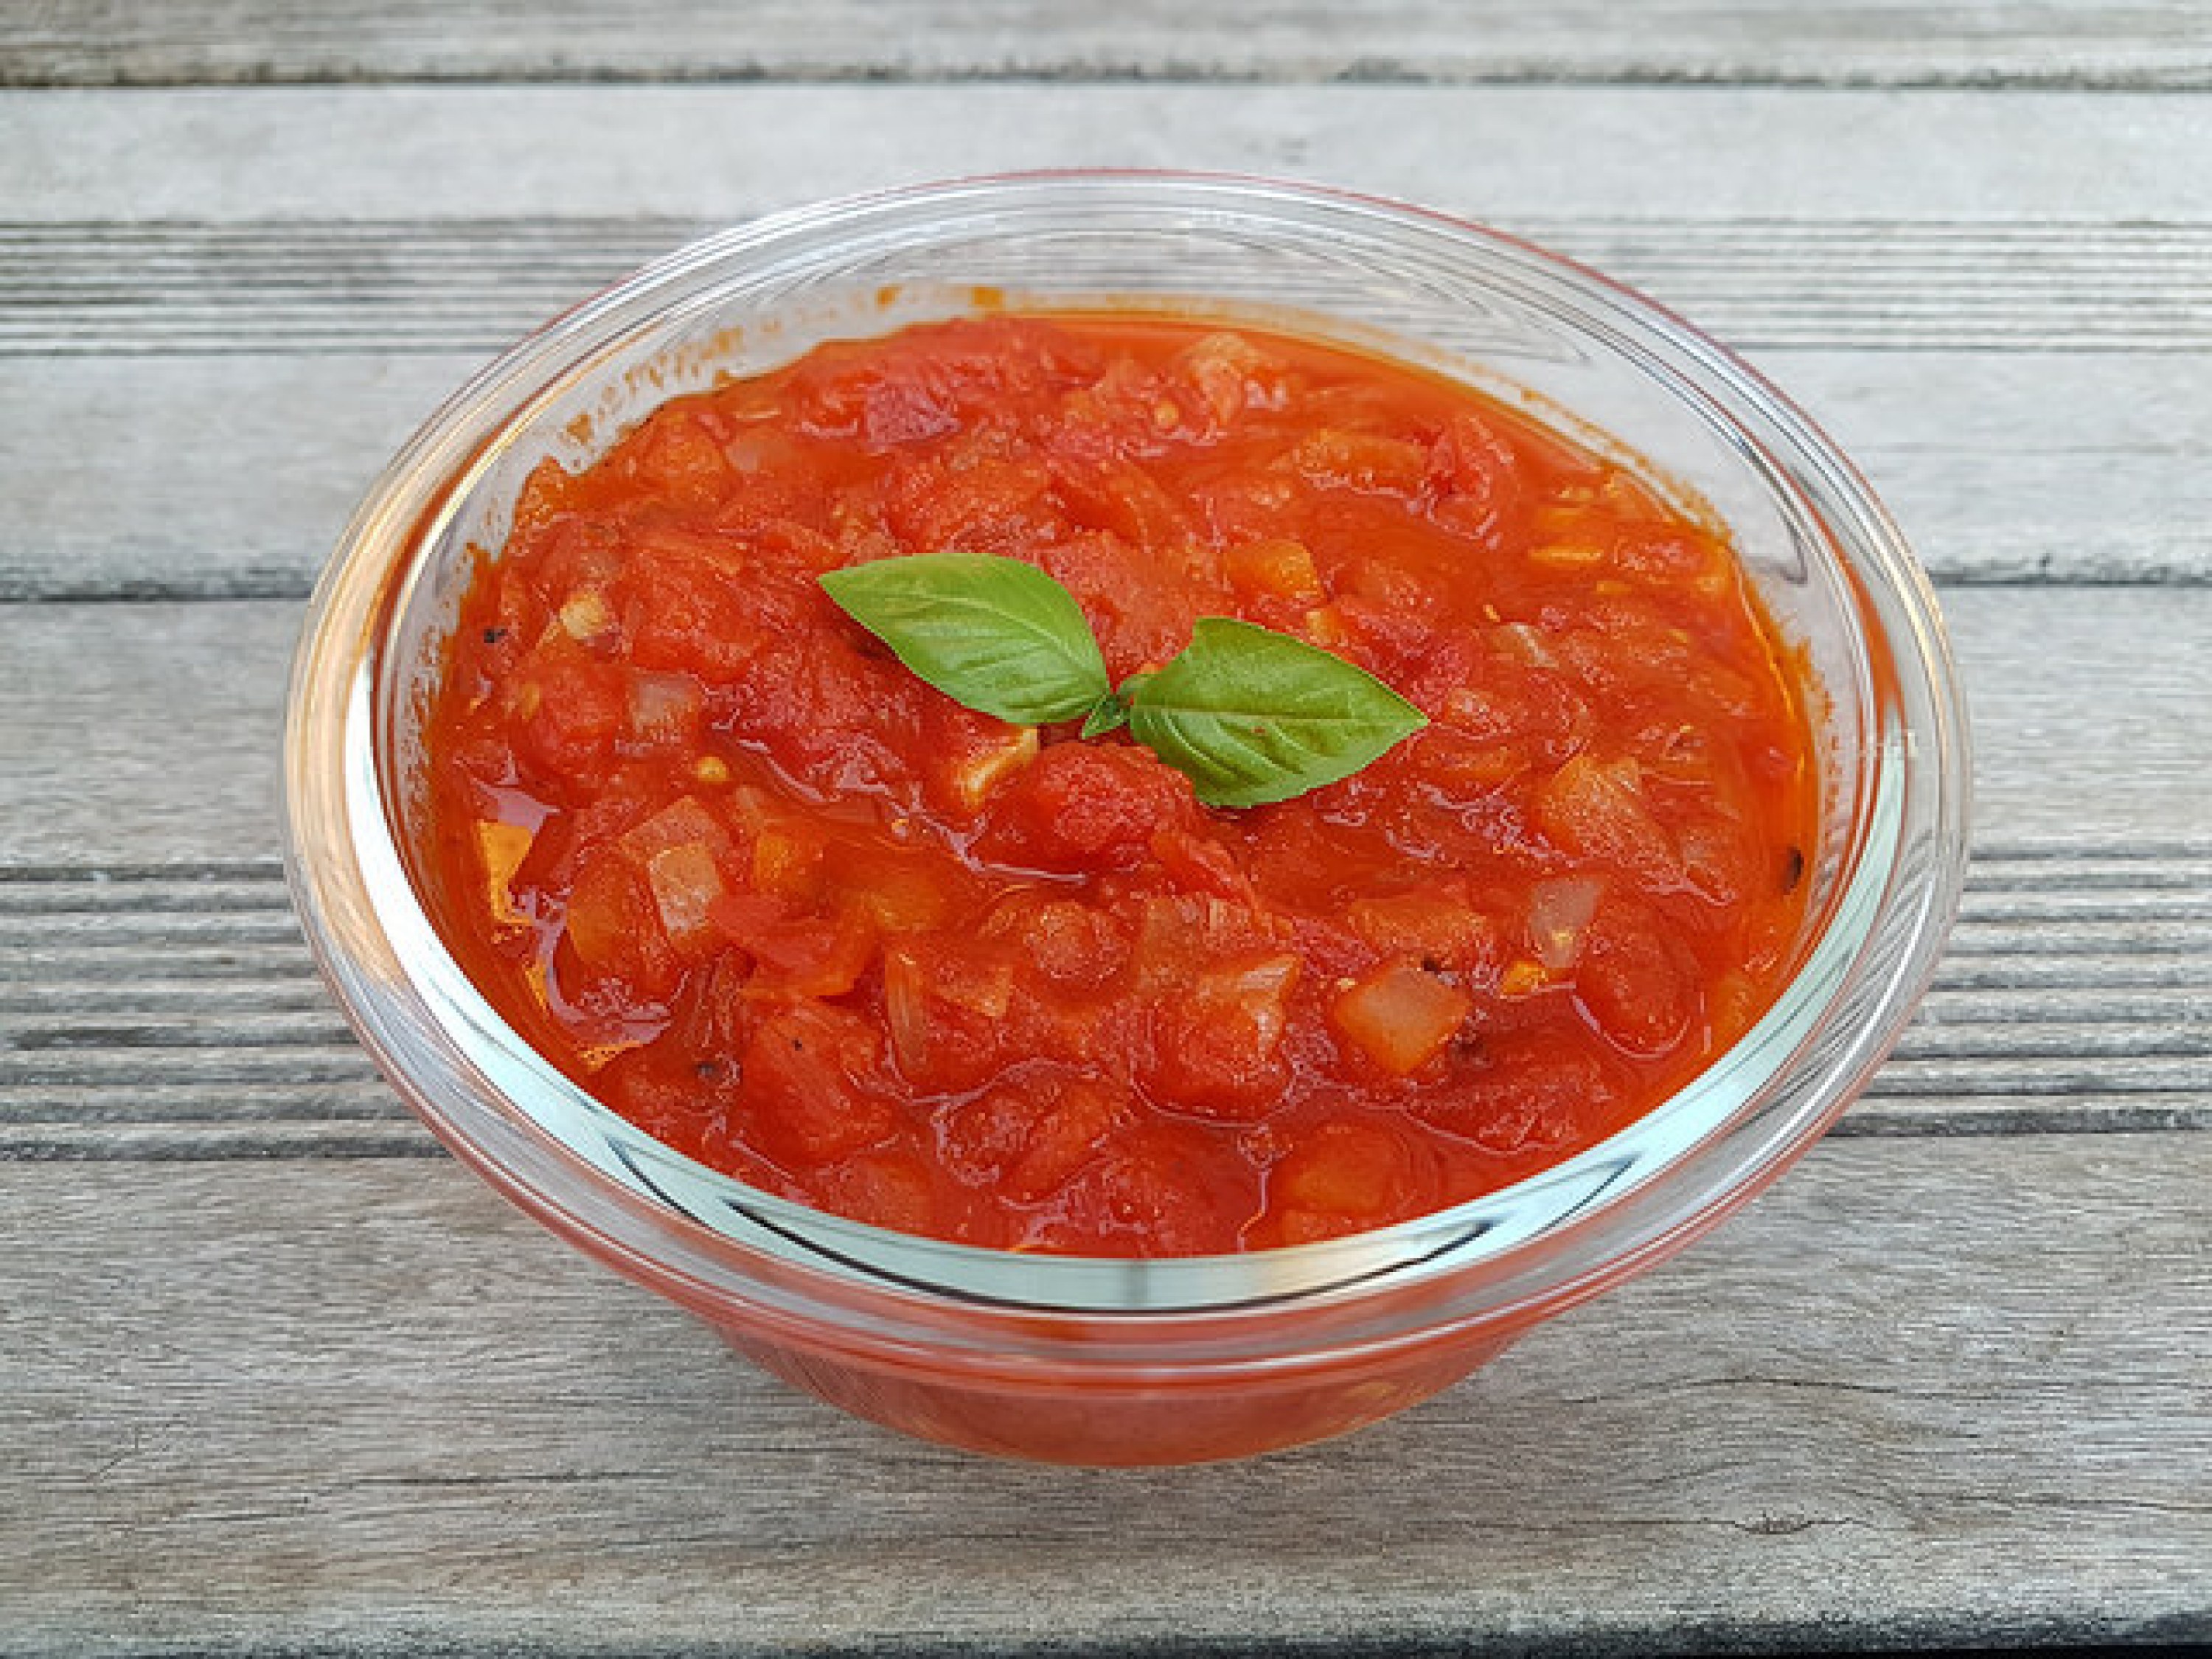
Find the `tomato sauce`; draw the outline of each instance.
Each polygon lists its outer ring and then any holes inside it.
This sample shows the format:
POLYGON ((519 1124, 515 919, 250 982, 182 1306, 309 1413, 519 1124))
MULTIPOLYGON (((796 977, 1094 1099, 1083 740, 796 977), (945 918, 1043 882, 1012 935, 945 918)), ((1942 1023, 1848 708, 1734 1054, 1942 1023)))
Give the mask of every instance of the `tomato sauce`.
POLYGON ((421 861, 440 925, 472 977, 532 1043, 611 1108, 685 1153, 766 1190, 894 1229, 1006 1249, 1139 1256, 1221 1252, 1308 1242, 1406 1219, 1498 1188, 1593 1145, 1680 1089, 1765 1009, 1790 968, 1820 788, 1799 665, 1761 612, 1726 542, 1626 470, 1521 413, 1410 368, 1259 331, 1130 317, 1001 316, 823 347, 781 370, 665 404, 581 474, 542 464, 465 601, 426 733, 431 832, 421 861), (1236 811, 1201 807, 1185 778, 1127 738, 1006 726, 932 690, 826 598, 817 577, 853 562, 951 548, 1033 561, 1081 602, 1115 681, 1173 657, 1202 615, 1237 617, 1316 643, 1372 672, 1425 712, 1431 724, 1356 775, 1289 801, 1236 811))

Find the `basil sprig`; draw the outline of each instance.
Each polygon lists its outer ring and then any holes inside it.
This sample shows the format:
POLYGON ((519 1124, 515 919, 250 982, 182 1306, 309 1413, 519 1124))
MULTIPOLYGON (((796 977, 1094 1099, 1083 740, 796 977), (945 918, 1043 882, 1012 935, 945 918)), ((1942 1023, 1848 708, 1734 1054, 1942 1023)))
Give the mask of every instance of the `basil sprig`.
POLYGON ((1082 720, 1081 737, 1096 738, 1126 724, 1135 738, 1191 779, 1200 802, 1240 808, 1285 799, 1354 774, 1427 723, 1419 710, 1373 676, 1320 647, 1248 623, 1214 616, 1198 619, 1189 646, 1160 670, 1111 684, 1096 641, 1074 597, 1045 572, 1020 560, 951 551, 878 561, 826 574, 819 580, 830 598, 930 684, 970 708, 1019 724, 1082 720))
POLYGON ((887 645, 917 676, 970 708, 1018 725, 1047 723, 1083 717, 1112 691, 1107 671, 1086 619, 1073 595, 1045 571, 1018 560, 956 550, 873 562, 824 574, 819 580, 835 603, 887 645))

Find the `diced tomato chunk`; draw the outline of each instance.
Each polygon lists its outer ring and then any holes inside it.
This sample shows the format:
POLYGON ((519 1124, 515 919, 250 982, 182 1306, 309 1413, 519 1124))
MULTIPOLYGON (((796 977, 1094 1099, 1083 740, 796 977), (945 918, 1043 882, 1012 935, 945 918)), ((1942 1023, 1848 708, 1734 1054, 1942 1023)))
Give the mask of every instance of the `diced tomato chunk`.
POLYGON ((1009 1052, 1019 1053, 1020 1018, 1030 1011, 1017 1006, 1018 963, 1012 946, 998 940, 935 935, 902 939, 883 951, 884 1016, 900 1073, 918 1091, 937 1094, 975 1087, 1003 1068, 1009 1052))
POLYGON ((1586 861, 1624 867, 1649 886, 1664 891, 1681 885, 1686 874, 1678 847, 1643 794, 1637 769, 1631 762, 1601 762, 1584 753, 1568 762, 1536 793, 1534 818, 1543 831, 1568 852, 1586 861))
POLYGON ((743 1054, 744 1136, 771 1158, 793 1165, 807 1166, 840 1158, 889 1137, 900 1121, 880 1074, 881 1036, 873 1024, 852 1011, 801 1001, 768 1015, 755 1027, 743 1054))
POLYGON ((1683 1041, 1698 1010, 1695 959, 1684 944, 1671 936, 1649 907, 1617 902, 1600 909, 1587 933, 1573 975, 1577 1000, 1600 1030, 1629 1054, 1649 1058, 1664 1054, 1683 1041))
POLYGON ((1303 438, 1293 451, 1293 464, 1308 481, 1324 486, 1410 495, 1419 491, 1429 471, 1429 454, 1417 443, 1378 434, 1341 430, 1322 430, 1303 438))
POLYGON ((958 1105, 946 1116, 942 1132, 947 1158, 971 1183, 993 1185, 1020 1203, 1036 1203, 1061 1187, 1096 1156, 1109 1133, 1136 1118, 1138 1104, 1124 1086, 1058 1067, 1030 1066, 958 1105))
POLYGON ((1050 745, 994 799, 991 829, 994 843, 1009 860, 1045 870, 1070 872, 1125 870, 1135 867, 1149 853, 1156 830, 1187 817, 1194 805, 1189 781, 1147 751, 1126 744, 1062 743, 1050 745))
POLYGON ((1267 1213, 1259 1225, 1264 1243, 1304 1243, 1380 1225, 1420 1212, 1433 1202, 1433 1185, 1406 1132, 1372 1115, 1324 1120, 1304 1133, 1267 1172, 1267 1213))
POLYGON ((820 1171, 817 1188, 825 1208, 872 1224, 912 1234, 942 1236, 945 1231, 938 1181, 929 1164, 917 1152, 898 1145, 862 1151, 820 1171))
POLYGON ((1108 909, 1072 900, 1038 897, 1002 906, 985 924, 990 935, 1013 940, 1026 952, 1030 963, 1047 985, 1066 991, 1096 991, 1117 980, 1128 966, 1133 945, 1126 925, 1108 909))
POLYGON ((1443 1083, 1419 1097, 1413 1110, 1421 1120, 1495 1154, 1549 1153, 1585 1139, 1610 1125, 1621 1091, 1618 1074, 1595 1054, 1566 1039, 1526 1033, 1485 1040, 1480 1052, 1456 1067, 1443 1083))
POLYGON ((1154 1101, 1207 1117, 1249 1121, 1279 1104, 1290 1084, 1290 1067, 1282 1046, 1300 964, 1295 956, 1279 955, 1224 965, 1194 979, 1182 994, 1164 999, 1153 1010, 1152 1050, 1141 1079, 1154 1101))
POLYGON ((1261 1205, 1259 1174, 1234 1149, 1196 1126, 1162 1121, 1140 1124, 1111 1138, 1103 1153, 1075 1176, 1056 1216, 1032 1231, 1031 1241, 1045 1248, 1158 1256, 1229 1249, 1261 1205))
POLYGON ((532 781, 557 798, 568 799, 602 782, 613 768, 617 740, 626 728, 629 714, 628 686, 620 667, 566 653, 548 653, 519 681, 520 695, 529 708, 522 721, 520 754, 530 767, 532 781))
POLYGON ((680 967, 659 921, 647 880, 633 863, 616 854, 601 854, 581 862, 569 895, 565 920, 565 938, 582 963, 596 975, 628 981, 650 1000, 664 996, 673 991, 680 967))
POLYGON ((1347 908, 1346 919, 1354 933, 1382 953, 1413 958, 1432 970, 1448 969, 1463 975, 1480 975, 1494 969, 1500 949, 1500 930, 1496 921, 1462 896, 1446 889, 1381 895, 1355 902, 1347 908))
POLYGON ((1317 605, 1326 597, 1310 550, 1303 543, 1283 537, 1239 542, 1224 553, 1224 570, 1230 580, 1242 593, 1272 597, 1317 605))
POLYGON ((756 963, 750 988, 756 994, 828 999, 841 996, 853 989, 873 957, 875 929, 864 913, 848 909, 831 917, 801 917, 776 921, 750 935, 744 942, 756 963))

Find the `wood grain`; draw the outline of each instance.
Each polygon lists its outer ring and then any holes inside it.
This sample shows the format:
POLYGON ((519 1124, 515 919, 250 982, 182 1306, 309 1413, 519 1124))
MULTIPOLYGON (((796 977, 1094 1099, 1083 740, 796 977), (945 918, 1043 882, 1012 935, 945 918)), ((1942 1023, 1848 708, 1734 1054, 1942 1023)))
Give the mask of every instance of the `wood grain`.
POLYGON ((1541 1330, 1470 1383, 1361 1437, 1251 1464, 1178 1472, 1070 1473, 986 1462, 896 1439, 796 1397, 729 1358, 703 1329, 563 1250, 446 1161, 0 1167, 0 1241, 15 1287, 0 1317, 0 1651, 629 1652, 1259 1650, 1642 1652, 2211 1638, 2212 1213, 2142 1199, 2212 1182, 2212 1136, 1827 1142, 1748 1212, 1681 1260, 1541 1330))
MULTIPOLYGON (((0 224, 0 356, 270 352, 490 353, 649 259, 715 227, 677 220, 287 221, 115 227, 97 222, 0 224)), ((1500 228, 1606 270, 1743 349, 2200 351, 2212 345, 2212 223, 2116 224, 2100 218, 2038 222, 1674 218, 1658 220, 1516 216, 1500 228)))
POLYGON ((42 94, 0 100, 0 482, 13 511, 0 540, 0 598, 298 594, 365 483, 407 432, 488 351, 603 281, 695 232, 804 198, 1011 163, 1196 165, 1306 173, 1455 209, 1552 242, 1647 286, 1757 356, 1868 466, 1939 573, 1958 580, 2201 580, 2212 564, 2205 364, 2212 308, 2212 169, 2172 165, 2212 131, 2212 100, 2063 95, 1339 87, 781 87, 378 88, 42 94), (249 489, 202 459, 210 427, 240 453, 274 458, 249 489))
MULTIPOLYGON (((471 356, 313 353, 0 359, 0 495, 10 509, 0 532, 0 599, 302 597, 368 483, 422 419, 477 365, 471 356), (214 423, 230 453, 283 462, 240 469, 207 464, 206 434, 214 423)), ((1866 472, 1931 570, 1947 581, 2212 582, 2212 355, 2048 352, 1759 352, 1755 362, 1828 429, 1866 472)))
POLYGON ((154 7, 118 0, 70 0, 7 14, 0 25, 0 85, 88 85, 381 79, 845 79, 1158 77, 1244 80, 1690 82, 2174 88, 2212 84, 2212 51, 2190 6, 2094 0, 2081 3, 1891 5, 1869 0, 1808 9, 1784 0, 1650 0, 1629 10, 1585 0, 1530 8, 1494 0, 1366 0, 1355 6, 1285 0, 1190 9, 1157 0, 1128 0, 1108 11, 1012 0, 866 4, 860 0, 754 0, 739 7, 690 0, 559 4, 549 0, 392 0, 369 9, 276 0, 170 0, 154 7))
POLYGON ((1925 93, 1527 87, 957 85, 954 86, 373 87, 49 93, 0 100, 0 223, 57 225, 362 221, 648 219, 731 223, 769 209, 927 178, 1055 167, 1216 168, 1313 178, 1497 222, 1588 220, 1826 222, 2212 224, 2212 167, 2202 167, 2212 94, 2138 98, 2057 93, 1925 93))

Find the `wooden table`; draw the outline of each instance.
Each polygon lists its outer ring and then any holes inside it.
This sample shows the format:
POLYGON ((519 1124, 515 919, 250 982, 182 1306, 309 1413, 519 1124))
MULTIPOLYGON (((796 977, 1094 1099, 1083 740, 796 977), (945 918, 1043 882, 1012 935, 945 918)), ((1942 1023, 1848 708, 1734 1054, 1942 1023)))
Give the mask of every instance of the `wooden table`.
POLYGON ((2197 4, 1561 3, 1051 7, 1017 3, 548 4, 64 0, 0 15, 0 1652, 1686 1651, 2212 1639, 2212 27, 2197 4), (902 1441, 814 1405, 732 1361, 705 1331, 560 1248, 443 1158, 369 1071, 312 975, 279 882, 275 760, 287 657, 308 585, 355 497, 434 401, 523 327, 693 231, 817 195, 922 176, 1078 162, 1214 167, 1312 176, 1461 210, 1596 261, 1747 350, 1861 459, 1939 577, 1978 720, 1978 863, 1954 950, 1917 1024, 1865 1103, 1778 1189, 1685 1258, 1546 1329, 1465 1387, 1361 1437, 1243 1467, 1117 1474, 1000 1466, 902 1441))

